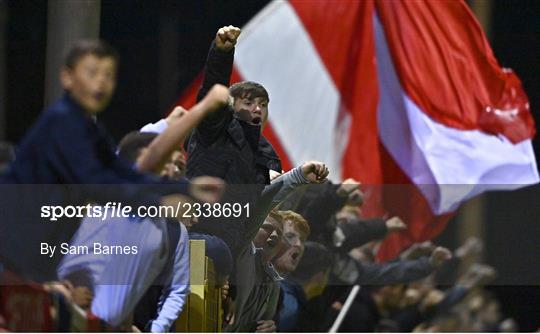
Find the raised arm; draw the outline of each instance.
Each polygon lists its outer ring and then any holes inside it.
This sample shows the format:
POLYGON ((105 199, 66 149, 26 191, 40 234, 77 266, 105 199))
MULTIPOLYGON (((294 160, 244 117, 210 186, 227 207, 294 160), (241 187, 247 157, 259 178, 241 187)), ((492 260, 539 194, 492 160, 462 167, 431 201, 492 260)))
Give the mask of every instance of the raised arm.
MULTIPOLYGON (((240 34, 240 29, 232 26, 228 26, 219 29, 214 40, 211 45, 206 62, 204 73, 203 82, 197 96, 197 101, 201 101, 215 84, 224 85, 228 87, 232 71, 234 56, 234 47, 240 34)), ((201 142, 212 143, 222 130, 223 132, 232 119, 233 112, 231 107, 224 107, 221 112, 208 115, 197 128, 196 133, 199 135, 201 142)))
POLYGON ((297 189, 303 185, 321 183, 325 182, 328 175, 329 171, 324 163, 317 161, 308 161, 301 165, 274 179, 271 184, 266 186, 262 192, 261 198, 257 203, 252 217, 247 221, 246 226, 245 240, 242 244, 241 249, 250 243, 263 223, 270 211, 280 204, 297 189))
POLYGON ((232 69, 234 57, 234 48, 241 31, 239 28, 230 26, 220 28, 216 34, 215 38, 211 45, 206 62, 203 81, 202 85, 197 96, 197 101, 201 100, 215 84, 219 84, 227 86, 229 85, 232 69))
POLYGON ((181 146, 187 136, 207 115, 220 109, 228 103, 229 95, 227 87, 220 85, 215 85, 203 99, 180 118, 171 119, 170 123, 166 130, 164 131, 153 140, 146 150, 142 153, 137 161, 137 169, 142 172, 153 172, 159 174, 164 165, 169 159, 173 151, 181 146))
POLYGON ((386 220, 382 219, 356 220, 347 220, 343 222, 339 222, 334 233, 334 243, 342 253, 347 253, 352 249, 363 245, 374 240, 383 239, 388 234, 403 231, 407 227, 399 217, 393 217, 386 220))

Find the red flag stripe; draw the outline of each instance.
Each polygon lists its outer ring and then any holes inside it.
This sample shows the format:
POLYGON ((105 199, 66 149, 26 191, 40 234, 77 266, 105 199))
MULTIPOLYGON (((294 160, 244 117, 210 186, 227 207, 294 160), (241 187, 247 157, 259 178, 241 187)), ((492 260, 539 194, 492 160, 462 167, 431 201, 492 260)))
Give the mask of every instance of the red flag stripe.
POLYGON ((478 129, 491 134, 504 135, 514 144, 533 137, 535 133, 535 125, 529 110, 528 99, 517 76, 509 70, 500 67, 491 50, 483 31, 464 1, 398 1, 376 0, 377 9, 388 43, 401 84, 408 95, 422 111, 438 122, 447 126, 464 130, 478 129))

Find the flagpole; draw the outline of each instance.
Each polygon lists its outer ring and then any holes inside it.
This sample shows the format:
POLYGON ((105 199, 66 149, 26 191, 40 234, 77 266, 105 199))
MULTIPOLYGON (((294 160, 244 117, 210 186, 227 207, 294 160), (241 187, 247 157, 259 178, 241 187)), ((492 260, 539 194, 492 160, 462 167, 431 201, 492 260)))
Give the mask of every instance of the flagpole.
POLYGON ((354 285, 351 290, 348 297, 347 297, 346 301, 332 326, 329 331, 329 333, 337 333, 337 332, 341 325, 344 319, 347 314, 349 309, 357 295, 360 290, 360 286, 358 285, 354 285))

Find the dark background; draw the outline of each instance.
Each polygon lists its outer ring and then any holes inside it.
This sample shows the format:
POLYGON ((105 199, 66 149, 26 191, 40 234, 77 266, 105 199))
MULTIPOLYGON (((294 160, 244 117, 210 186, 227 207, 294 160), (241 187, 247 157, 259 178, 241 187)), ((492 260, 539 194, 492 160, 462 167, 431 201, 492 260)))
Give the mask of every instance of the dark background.
MULTIPOLYGON (((117 91, 108 111, 99 116, 117 141, 125 134, 149 122, 154 122, 163 116, 185 88, 202 69, 208 46, 218 28, 224 25, 242 26, 268 2, 264 0, 236 1, 213 1, 205 0, 183 1, 159 1, 103 0, 101 11, 101 37, 117 48, 121 57, 117 91)), ((540 189, 536 186, 510 193, 491 193, 485 196, 486 225, 485 229, 486 261, 498 269, 499 276, 492 289, 503 301, 503 313, 517 319, 522 330, 536 331, 540 326, 540 189)), ((7 62, 6 140, 17 143, 38 116, 43 106, 44 95, 47 18, 47 2, 40 0, 9 0, 8 5, 7 62)), ((491 45, 501 65, 512 68, 520 77, 530 100, 531 109, 536 120, 540 120, 539 19, 540 1, 530 0, 526 1, 494 0, 491 22, 491 45)), ((455 248, 457 237, 457 223, 451 223, 439 240, 444 244, 455 248)), ((536 156, 540 156, 538 151, 539 141, 537 136, 534 141, 536 156)))

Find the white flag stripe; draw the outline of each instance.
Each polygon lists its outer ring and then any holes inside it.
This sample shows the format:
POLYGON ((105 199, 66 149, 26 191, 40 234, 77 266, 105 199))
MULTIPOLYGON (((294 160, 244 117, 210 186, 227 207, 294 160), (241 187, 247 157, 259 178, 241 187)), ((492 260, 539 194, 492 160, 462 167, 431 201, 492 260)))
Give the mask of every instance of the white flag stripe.
POLYGON ((484 191, 501 189, 508 190, 515 189, 531 183, 538 183, 539 179, 537 168, 530 139, 514 145, 504 138, 486 134, 477 130, 465 131, 445 126, 432 120, 406 95, 399 82, 379 19, 374 14, 374 23, 376 42, 377 67, 380 91, 380 100, 378 108, 379 134, 384 145, 400 167, 420 189, 428 201, 435 215, 455 210, 461 202, 484 191), (437 184, 439 187, 421 186, 426 184, 437 184), (468 186, 446 186, 448 185, 470 185, 468 186))
POLYGON ((337 121, 340 99, 339 93, 295 11, 288 2, 272 2, 244 27, 235 54, 235 65, 243 79, 258 82, 266 87, 270 95, 269 121, 292 163, 297 165, 307 160, 319 160, 325 162, 331 171, 331 179, 338 182, 341 178, 341 161, 346 142, 340 138, 349 138, 347 129, 339 131, 337 121))

